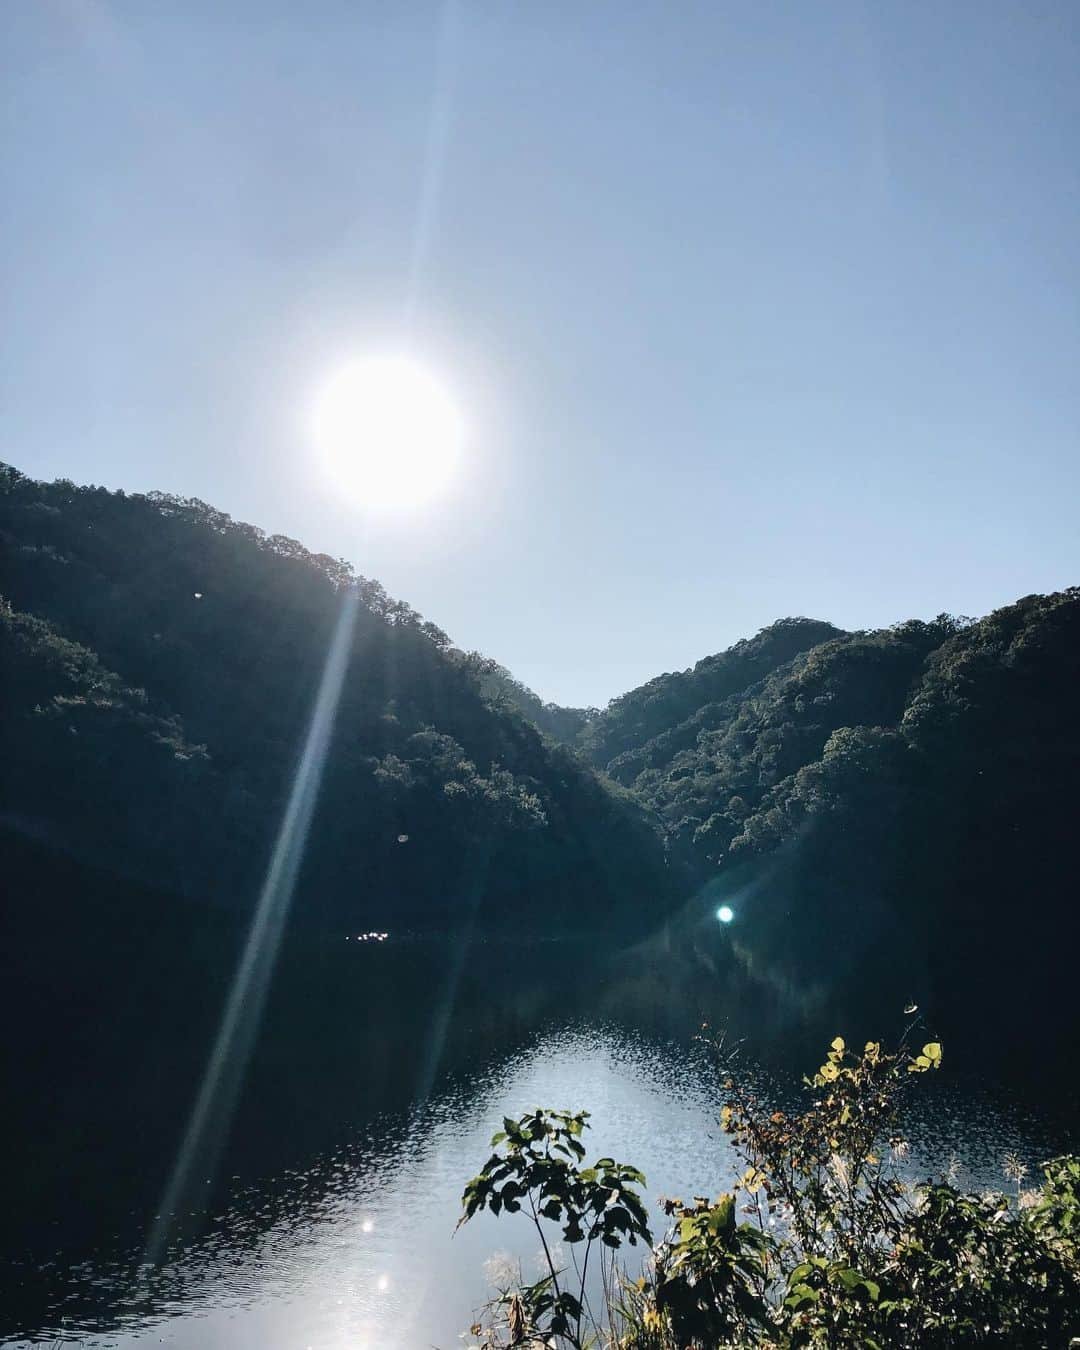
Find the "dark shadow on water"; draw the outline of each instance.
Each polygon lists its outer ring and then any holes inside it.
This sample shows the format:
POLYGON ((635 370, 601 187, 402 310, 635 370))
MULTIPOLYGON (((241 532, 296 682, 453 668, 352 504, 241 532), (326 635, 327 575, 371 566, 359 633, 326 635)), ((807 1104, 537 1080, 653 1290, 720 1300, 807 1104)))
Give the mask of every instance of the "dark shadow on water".
MULTIPOLYGON (((179 1217, 173 1259, 198 1237, 203 1259, 233 1260, 291 1209, 294 1229, 317 1213, 343 1174, 383 1166, 429 1091, 460 1091, 553 1028, 586 1021, 630 1028, 634 1034, 686 1048, 706 1020, 747 1038, 747 1058, 770 1061, 781 1083, 815 1062, 821 1044, 856 1013, 770 984, 737 959, 732 935, 691 923, 636 945, 620 939, 618 925, 573 939, 488 937, 481 933, 393 933, 384 941, 360 941, 360 933, 309 931, 299 922, 286 937, 243 1088, 221 1158, 193 1213, 179 1217)), ((69 1317, 77 1326, 107 1328, 165 1307, 175 1295, 168 1273, 140 1280, 139 1264, 206 1062, 246 930, 237 916, 91 874, 24 843, 9 851, 3 975, 13 1031, 6 1039, 4 1303, 0 1334, 30 1336, 69 1317)), ((850 1026, 850 1035, 890 1033, 877 1022, 850 1026)))

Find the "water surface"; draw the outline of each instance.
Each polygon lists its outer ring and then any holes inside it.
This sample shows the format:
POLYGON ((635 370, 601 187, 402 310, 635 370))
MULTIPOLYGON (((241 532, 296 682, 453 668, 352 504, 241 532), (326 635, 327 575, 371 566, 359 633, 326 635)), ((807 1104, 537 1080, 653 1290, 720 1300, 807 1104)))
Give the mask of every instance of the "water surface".
MULTIPOLYGON (((351 1350, 454 1346, 491 1288, 492 1270, 519 1261, 526 1276, 538 1274, 536 1238, 523 1216, 480 1217, 454 1235, 463 1183, 481 1167, 502 1117, 541 1105, 592 1112, 591 1152, 631 1161, 646 1170, 657 1230, 664 1225, 654 1203, 660 1195, 715 1194, 730 1183, 735 1163, 718 1128, 715 1082, 693 1033, 703 996, 658 976, 619 991, 608 966, 560 944, 390 942, 373 948, 286 951, 263 1031, 215 1174, 174 1223, 167 1258, 157 1270, 143 1266, 146 1239, 182 1127, 184 1110, 213 1021, 208 1015, 177 1084, 169 1117, 137 1115, 142 1086, 125 1088, 125 1046, 101 1054, 107 1102, 88 1096, 81 1106, 87 1118, 107 1108, 107 1125, 92 1129, 117 1147, 91 1156, 74 1155, 66 1206, 54 1200, 49 1223, 30 1225, 27 1247, 12 1246, 15 1296, 5 1314, 9 1346, 64 1340, 86 1346, 351 1350)), ((1011 1150, 1032 1163, 1075 1142, 1066 1125, 972 1081, 943 1075, 918 1095, 910 1123, 912 1176, 929 1175, 959 1161, 961 1181, 977 1188, 1002 1185, 1001 1157, 1011 1150)), ((745 1069, 765 1094, 784 1101, 797 1091, 797 1076, 775 1049, 771 1034, 744 1046, 745 1069)), ((181 1020, 156 1024, 157 1043, 181 1062, 181 1020)))

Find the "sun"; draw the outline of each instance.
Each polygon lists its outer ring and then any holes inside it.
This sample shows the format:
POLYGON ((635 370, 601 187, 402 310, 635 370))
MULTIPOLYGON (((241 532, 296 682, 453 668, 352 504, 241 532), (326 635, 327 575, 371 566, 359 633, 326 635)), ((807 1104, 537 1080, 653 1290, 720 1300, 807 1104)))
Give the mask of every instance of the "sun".
POLYGON ((313 414, 314 443, 326 469, 338 488, 363 505, 376 508, 407 508, 421 505, 435 498, 448 484, 460 459, 464 435, 462 419, 454 398, 432 372, 408 355, 381 355, 354 359, 333 372, 316 395, 313 414))

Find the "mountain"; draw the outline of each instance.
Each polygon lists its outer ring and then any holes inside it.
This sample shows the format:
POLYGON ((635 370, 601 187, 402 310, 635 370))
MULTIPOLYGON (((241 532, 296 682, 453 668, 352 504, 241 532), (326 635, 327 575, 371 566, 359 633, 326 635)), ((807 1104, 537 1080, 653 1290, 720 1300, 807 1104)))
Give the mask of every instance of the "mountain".
POLYGON ((762 988, 793 1021, 922 1003, 941 1029, 980 1038, 1077 1046, 1080 1018, 1071 990, 1080 929, 1073 865, 1080 759, 1080 589, 1025 598, 978 621, 947 616, 854 633, 813 618, 786 618, 683 672, 661 675, 597 711, 548 705, 490 658, 458 650, 440 629, 342 562, 233 520, 199 500, 33 481, 6 467, 0 474, 0 676, 0 830, 19 866, 28 915, 54 858, 69 890, 72 865, 90 869, 85 895, 101 898, 110 874, 139 896, 149 887, 172 912, 187 899, 242 919, 254 904, 297 776, 319 789, 298 877, 291 922, 326 932, 449 926, 527 934, 600 933, 611 956, 637 936, 660 935, 628 961, 659 961, 678 948, 718 989, 762 988), (343 657, 340 698, 320 715, 326 751, 304 770, 304 746, 336 633, 343 657), (716 922, 721 905, 734 913, 728 928, 716 922))
POLYGON ((589 759, 619 781, 629 785, 644 770, 666 766, 681 751, 696 743, 699 732, 724 723, 739 697, 768 674, 796 656, 840 634, 830 623, 793 617, 778 622, 721 653, 702 659, 690 671, 662 675, 615 699, 583 727, 577 739, 589 759))
POLYGON ((686 921, 706 926, 722 902, 737 914, 730 947, 745 967, 806 1003, 922 1000, 946 1026, 980 1036, 1080 1046, 1080 1011, 1070 992, 1080 940, 1074 840, 1080 771, 1080 588, 1027 597, 978 621, 942 617, 849 634, 804 619, 786 620, 681 674, 662 676, 618 699, 582 730, 579 743, 592 762, 625 785, 662 823, 671 852, 700 883, 686 921))
POLYGON ((514 708, 539 728, 546 735, 566 745, 575 745, 591 720, 598 716, 598 709, 567 707, 542 700, 536 693, 514 677, 510 671, 492 659, 471 651, 469 658, 478 677, 481 689, 489 700, 514 708))
POLYGON ((711 862, 731 847, 762 838, 765 825, 754 819, 771 791, 793 774, 822 757, 831 734, 842 728, 897 725, 927 657, 959 629, 959 622, 944 616, 930 624, 914 621, 876 632, 846 634, 828 624, 804 619, 786 619, 683 674, 662 676, 614 701, 584 732, 581 743, 590 760, 653 805, 671 835, 689 844, 711 862))
POLYGON ((672 884, 655 831, 636 801, 608 790, 575 754, 545 738, 506 702, 484 693, 482 662, 453 648, 446 634, 337 559, 311 554, 295 541, 240 524, 198 500, 35 482, 6 467, 0 475, 0 659, 5 688, 1 717, 0 824, 95 866, 104 865, 175 894, 208 895, 242 908, 253 903, 298 769, 328 651, 350 597, 358 597, 347 646, 346 667, 293 906, 297 920, 348 928, 457 921, 522 929, 608 920, 617 910, 648 926, 662 920, 672 884))

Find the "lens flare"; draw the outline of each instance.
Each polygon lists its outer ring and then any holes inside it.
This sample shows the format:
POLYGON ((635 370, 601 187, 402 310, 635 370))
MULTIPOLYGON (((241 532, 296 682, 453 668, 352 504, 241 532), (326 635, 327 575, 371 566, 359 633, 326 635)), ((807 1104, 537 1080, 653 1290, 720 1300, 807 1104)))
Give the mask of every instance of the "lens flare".
POLYGON ((148 1235, 143 1272, 161 1263, 173 1238, 182 1236, 193 1218, 198 1223, 203 1185, 211 1181, 228 1133, 256 1036, 314 813, 351 651, 360 600, 352 589, 343 594, 303 748, 243 952, 234 977, 218 1031, 162 1202, 148 1235))

